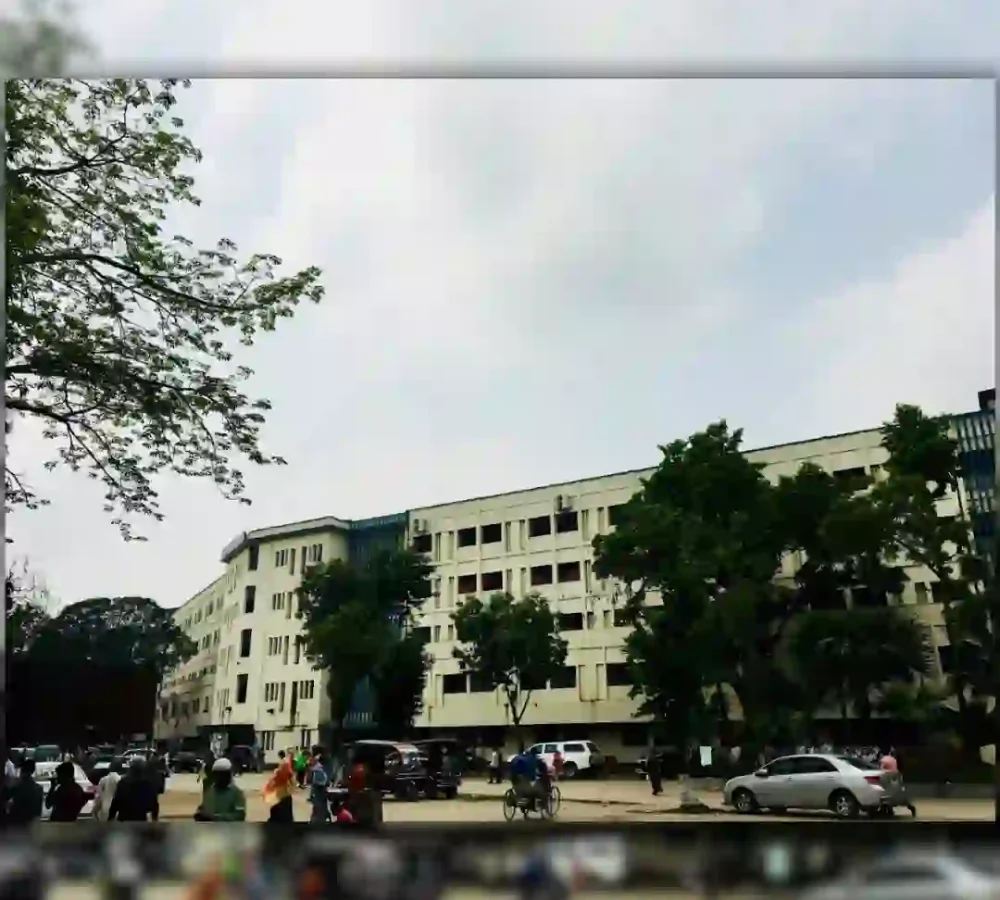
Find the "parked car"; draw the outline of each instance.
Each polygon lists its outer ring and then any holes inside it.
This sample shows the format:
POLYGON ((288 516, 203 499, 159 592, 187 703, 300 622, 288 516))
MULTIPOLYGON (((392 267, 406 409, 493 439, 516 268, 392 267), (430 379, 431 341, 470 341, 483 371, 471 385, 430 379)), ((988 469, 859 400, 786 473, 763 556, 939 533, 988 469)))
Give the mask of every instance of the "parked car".
MULTIPOLYGON (((585 774, 595 774, 603 769, 606 759, 595 743, 588 741, 559 741, 537 743, 526 749, 528 754, 541 756, 551 769, 556 751, 561 753, 563 760, 563 777, 570 778, 585 774)), ((508 760, 508 764, 513 759, 512 755, 508 760)))
POLYGON ((348 770, 359 762, 365 765, 368 773, 368 785, 373 789, 402 798, 416 799, 434 792, 436 788, 428 772, 428 760, 415 745, 410 743, 379 740, 360 740, 348 746, 348 770))
POLYGON ((123 770, 126 766, 124 757, 116 755, 113 750, 110 752, 103 752, 92 757, 90 764, 87 768, 87 773, 91 781, 96 784, 107 774, 110 769, 113 762, 117 759, 121 765, 123 770))
POLYGON ((993 848, 977 848, 963 845, 952 850, 937 850, 925 847, 918 851, 901 851, 889 854, 830 883, 815 886, 799 895, 807 900, 862 900, 869 897, 879 900, 913 900, 917 898, 933 898, 939 900, 987 900, 1000 896, 1000 862, 993 848))
POLYGON ((169 759, 169 766, 171 772, 178 773, 196 773, 200 771, 203 755, 190 750, 181 750, 170 754, 169 759))
POLYGON ((901 776, 882 772, 875 763, 853 757, 833 754, 805 754, 777 758, 753 773, 730 779, 724 786, 723 803, 745 814, 766 809, 777 813, 789 808, 810 809, 829 809, 842 819, 856 817, 862 811, 877 815, 907 804, 901 776))
POLYGON ((436 796, 443 796, 449 800, 455 797, 462 782, 462 776, 467 764, 466 751, 455 739, 439 738, 415 741, 414 745, 420 753, 429 777, 426 793, 436 796), (451 771, 448 775, 442 772, 442 763, 445 752, 450 757, 451 771))
MULTIPOLYGON (((91 816, 93 812, 94 801, 96 797, 96 788, 94 784, 79 764, 73 763, 75 780, 87 795, 89 799, 81 811, 80 816, 84 817, 91 816)), ((33 779, 44 787, 46 794, 55 776, 56 769, 61 764, 57 761, 47 761, 37 763, 33 779)), ((42 821, 49 820, 52 811, 43 804, 42 821)))

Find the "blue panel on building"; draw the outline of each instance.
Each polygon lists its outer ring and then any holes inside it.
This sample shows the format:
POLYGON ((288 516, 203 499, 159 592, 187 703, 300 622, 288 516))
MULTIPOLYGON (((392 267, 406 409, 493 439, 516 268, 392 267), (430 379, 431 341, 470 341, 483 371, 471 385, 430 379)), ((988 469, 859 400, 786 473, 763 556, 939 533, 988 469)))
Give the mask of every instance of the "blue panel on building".
POLYGON ((980 410, 954 417, 962 474, 969 505, 968 512, 978 550, 986 558, 993 559, 996 534, 996 493, 997 489, 995 447, 996 433, 995 390, 980 392, 980 410))

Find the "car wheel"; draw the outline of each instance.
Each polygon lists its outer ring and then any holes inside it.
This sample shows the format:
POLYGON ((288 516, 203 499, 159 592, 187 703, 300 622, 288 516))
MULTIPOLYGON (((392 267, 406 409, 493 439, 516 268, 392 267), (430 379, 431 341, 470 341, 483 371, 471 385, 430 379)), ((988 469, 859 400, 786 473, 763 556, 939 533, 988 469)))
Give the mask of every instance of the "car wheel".
POLYGON ((838 790, 831 795, 829 803, 830 808, 838 818, 847 819, 854 818, 858 816, 860 812, 860 805, 852 793, 846 790, 838 790))
POLYGON ((732 804, 736 811, 743 814, 758 812, 759 806, 756 797, 749 789, 741 788, 735 791, 732 797, 732 804))
POLYGON ((566 762, 563 767, 563 776, 566 778, 573 778, 577 776, 579 770, 576 764, 572 762, 566 762))

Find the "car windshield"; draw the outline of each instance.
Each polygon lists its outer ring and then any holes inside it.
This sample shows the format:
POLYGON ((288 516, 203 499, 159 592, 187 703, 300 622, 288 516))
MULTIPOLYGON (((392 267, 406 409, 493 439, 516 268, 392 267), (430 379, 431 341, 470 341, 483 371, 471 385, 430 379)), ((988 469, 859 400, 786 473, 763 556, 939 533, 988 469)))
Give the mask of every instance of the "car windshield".
POLYGON ((876 763, 852 756, 838 756, 837 759, 851 766, 856 769, 863 771, 871 771, 880 769, 877 763, 876 763))
POLYGON ((589 750, 594 753, 599 752, 599 748, 592 742, 587 741, 586 745, 589 750))

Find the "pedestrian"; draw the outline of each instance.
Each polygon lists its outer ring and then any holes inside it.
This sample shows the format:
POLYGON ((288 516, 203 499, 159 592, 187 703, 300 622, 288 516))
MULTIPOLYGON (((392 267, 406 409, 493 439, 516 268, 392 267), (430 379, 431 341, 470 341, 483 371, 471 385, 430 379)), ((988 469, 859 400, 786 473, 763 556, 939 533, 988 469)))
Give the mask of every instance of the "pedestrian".
POLYGON ((299 788, 304 788, 308 768, 309 760, 308 755, 305 748, 299 747, 295 754, 293 764, 297 783, 299 788))
POLYGON ((113 760, 110 765, 108 773, 101 778, 97 786, 97 794, 93 811, 94 818, 99 821, 108 821, 111 807, 118 785, 121 780, 121 763, 117 760, 113 760))
POLYGON ((502 779, 501 764, 502 766, 501 753, 499 747, 494 747, 491 753, 488 770, 488 783, 493 784, 502 784, 502 779))
MULTIPOLYGON (((881 769, 892 783, 894 788, 903 791, 905 797, 905 786, 902 781, 899 771, 898 761, 896 757, 894 748, 890 748, 879 760, 879 765, 881 769)), ((915 805, 907 799, 903 802, 913 818, 918 814, 915 805)))
POLYGON ((275 771, 265 786, 263 794, 265 802, 270 808, 268 822, 290 823, 294 821, 294 814, 292 793, 294 781, 294 773, 291 757, 282 750, 278 752, 279 762, 275 771))
POLYGON ((6 787, 4 807, 7 821, 13 825, 27 825, 41 818, 45 791, 34 779, 35 763, 33 759, 26 758, 21 761, 18 776, 13 783, 6 787))
POLYGON ((555 781, 559 781, 562 780, 564 769, 564 758, 561 751, 557 749, 553 755, 552 768, 552 775, 555 781))
POLYGON ((154 756, 147 765, 147 774, 153 791, 154 803, 152 815, 152 821, 159 821, 159 797, 165 794, 167 777, 166 759, 161 756, 154 756))
POLYGON ((78 820, 80 813, 87 802, 87 795, 75 779, 75 765, 71 762, 63 762, 57 768, 52 786, 45 799, 45 806, 51 810, 50 822, 74 822, 78 820))
POLYGON ((127 771, 118 782, 108 811, 108 820, 124 822, 145 822, 151 820, 155 811, 158 816, 158 801, 154 785, 146 771, 146 762, 140 757, 133 757, 130 761, 127 771))
POLYGON ((204 822, 218 821, 227 822, 241 822, 246 820, 246 802, 244 792, 233 783, 233 765, 231 760, 224 757, 215 761, 212 768, 210 785, 203 795, 202 802, 195 814, 195 821, 204 822))
POLYGON ((653 796, 659 796, 662 792, 662 769, 660 756, 657 749, 655 741, 650 741, 647 753, 647 773, 653 796))
POLYGON ((325 765, 325 750, 318 745, 313 748, 312 764, 309 770, 310 801, 312 809, 310 823, 327 823, 330 819, 327 789, 329 782, 329 777, 325 765))

